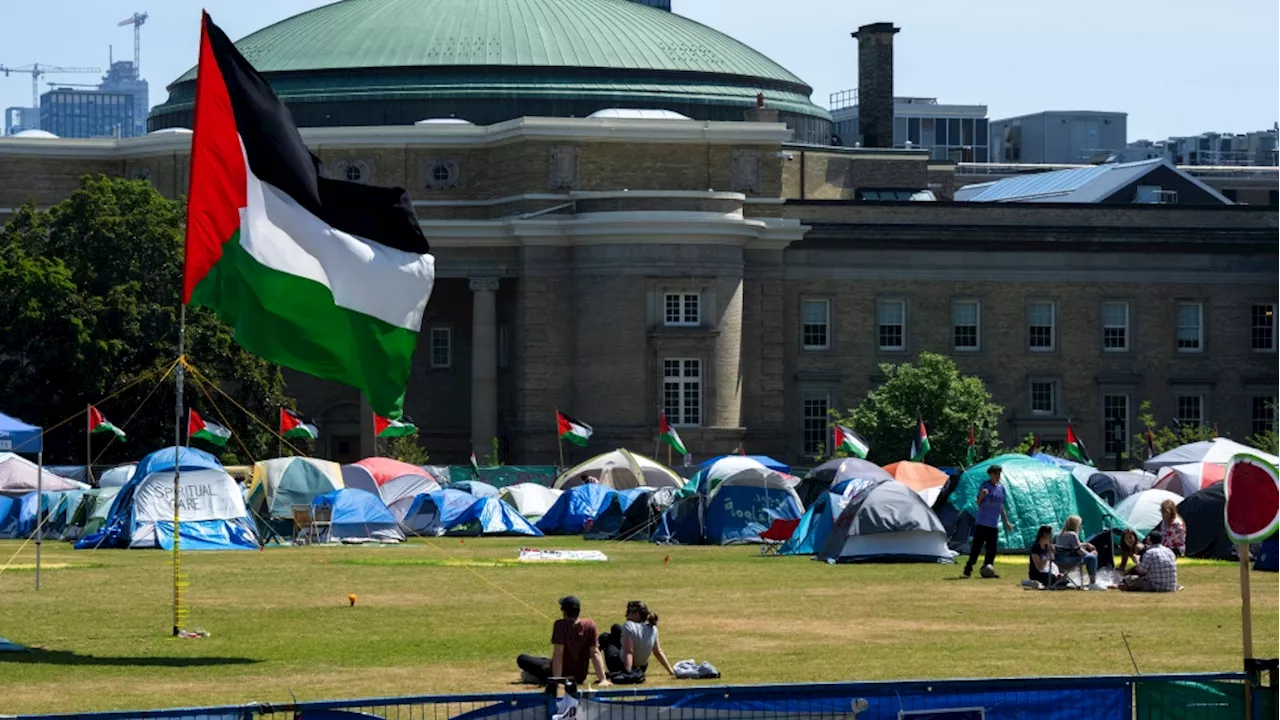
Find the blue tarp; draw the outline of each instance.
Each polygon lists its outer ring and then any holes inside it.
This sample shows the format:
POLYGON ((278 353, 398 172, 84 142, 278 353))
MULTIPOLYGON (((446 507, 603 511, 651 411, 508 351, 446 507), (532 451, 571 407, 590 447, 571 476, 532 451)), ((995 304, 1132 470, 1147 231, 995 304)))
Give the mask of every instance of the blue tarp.
POLYGON ((616 490, 600 484, 592 483, 578 486, 565 491, 536 526, 542 532, 548 534, 578 534, 583 532, 588 522, 593 521, 608 505, 610 500, 617 494, 616 490))
MULTIPOLYGON (((37 492, 30 492, 17 499, 0 496, 0 539, 20 539, 34 536, 38 522, 36 503, 37 492)), ((60 535, 69 517, 68 506, 74 508, 84 490, 63 492, 43 492, 42 511, 46 518, 43 532, 44 538, 55 538, 60 535)))
POLYGON ((462 534, 543 536, 541 532, 510 505, 496 498, 477 498, 465 512, 459 523, 453 527, 452 532, 462 534))
POLYGON ((1032 459, 1070 471, 1083 464, 1074 461, 1043 453, 1037 453, 1030 456, 1032 459))
POLYGON ((746 457, 759 463, 772 470, 783 473, 790 473, 790 466, 768 456, 752 455, 741 456, 739 455, 721 455, 704 461, 697 466, 703 469, 708 468, 716 462, 722 459, 730 457, 746 457))
POLYGON ((329 539, 343 541, 362 541, 397 542, 405 539, 394 517, 380 497, 359 488, 345 488, 317 496, 313 501, 313 506, 332 506, 332 512, 329 539))
POLYGON ((1254 570, 1277 572, 1280 568, 1278 561, 1280 558, 1277 542, 1280 536, 1273 535, 1261 544, 1254 566, 1254 570))
POLYGON ((467 481, 451 482, 447 488, 464 492, 478 498, 489 497, 496 498, 500 495, 498 488, 486 482, 475 480, 465 480, 467 481))
POLYGON ((0 413, 0 452, 10 452, 32 454, 42 452, 42 428, 30 425, 10 416, 0 413))
POLYGON ((0 539, 14 539, 20 537, 20 512, 22 505, 22 499, 0 495, 0 539))
POLYGON ((462 490, 447 488, 436 492, 420 494, 414 497, 407 512, 399 525, 406 535, 435 536, 443 534, 456 525, 466 513, 479 499, 462 490))
POLYGON ((624 514, 636 500, 646 497, 655 489, 646 486, 617 491, 617 501, 620 509, 624 514))

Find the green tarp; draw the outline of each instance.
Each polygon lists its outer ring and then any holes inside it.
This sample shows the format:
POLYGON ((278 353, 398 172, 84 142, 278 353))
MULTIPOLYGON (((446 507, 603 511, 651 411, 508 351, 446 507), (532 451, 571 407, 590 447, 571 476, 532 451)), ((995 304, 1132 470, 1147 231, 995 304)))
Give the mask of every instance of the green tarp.
MULTIPOLYGON (((520 466, 502 465, 502 466, 479 467, 479 480, 499 488, 526 482, 534 483, 550 487, 554 484, 557 474, 556 468, 552 466, 520 466)), ((470 465, 454 465, 449 467, 451 483, 474 480, 470 465)))
POLYGON ((1128 525, 1104 501, 1068 471, 1021 455, 1003 455, 977 464, 964 473, 949 501, 957 510, 977 515, 976 496, 981 485, 987 478, 987 467, 997 463, 1003 467, 1002 482, 1006 488, 1005 510, 1013 529, 1011 533, 1000 527, 999 546, 1002 550, 1020 550, 1028 548, 1034 543, 1037 530, 1042 525, 1051 525, 1057 535, 1069 515, 1079 515, 1082 520, 1082 540, 1106 529, 1126 529, 1128 525))
MULTIPOLYGON (((1245 708, 1244 684, 1239 682, 1161 682, 1136 682, 1135 692, 1137 720, 1235 720, 1246 717, 1245 708)), ((1260 717, 1276 717, 1274 713, 1260 717)))

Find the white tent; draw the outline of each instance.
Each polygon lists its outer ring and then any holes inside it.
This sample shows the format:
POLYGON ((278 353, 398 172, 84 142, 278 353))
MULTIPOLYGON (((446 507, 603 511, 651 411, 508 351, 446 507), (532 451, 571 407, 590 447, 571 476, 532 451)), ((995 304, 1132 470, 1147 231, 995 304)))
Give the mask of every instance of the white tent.
MULTIPOLYGON (((17 498, 37 490, 39 470, 37 464, 16 454, 8 452, 0 452, 0 495, 17 498)), ((43 470, 43 492, 57 492, 88 489, 89 485, 50 473, 48 470, 43 470)))
POLYGON ((1149 489, 1127 497, 1115 507, 1115 511, 1140 537, 1144 537, 1162 521, 1160 506, 1164 500, 1172 500, 1176 507, 1184 498, 1176 493, 1157 489, 1149 489))
POLYGON ((531 522, 535 522, 547 513, 563 493, 562 490, 547 487, 537 483, 524 482, 503 488, 500 493, 500 499, 510 504, 523 516, 531 522))
POLYGON ((99 488, 118 487, 123 487, 131 479, 137 464, 131 463, 111 468, 105 471, 98 476, 97 480, 99 488))
MULTIPOLYGON (((224 471, 213 469, 183 470, 179 477, 179 515, 183 549, 241 549, 258 547, 255 530, 236 481, 224 471)), ((127 514, 129 548, 171 548, 174 507, 174 473, 167 470, 150 474, 135 485, 125 507, 120 509, 127 514)))
POLYGON ((1280 463, 1280 458, 1257 449, 1225 438, 1214 438, 1216 439, 1186 444, 1155 456, 1144 462, 1144 468, 1149 471, 1155 471, 1165 466, 1182 465, 1192 463, 1207 463, 1227 465, 1236 454, 1248 454, 1275 464, 1280 463))
POLYGON ((684 480, 672 470, 649 458, 621 448, 592 458, 562 473, 553 484, 556 489, 566 490, 583 483, 583 474, 597 478, 601 484, 619 491, 642 486, 683 488, 684 480))

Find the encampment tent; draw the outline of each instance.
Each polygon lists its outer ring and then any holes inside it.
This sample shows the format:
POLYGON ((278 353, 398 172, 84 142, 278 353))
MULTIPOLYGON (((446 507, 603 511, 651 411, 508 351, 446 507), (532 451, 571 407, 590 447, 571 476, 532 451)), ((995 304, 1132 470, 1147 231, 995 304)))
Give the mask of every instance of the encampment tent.
POLYGON ((312 507, 328 506, 332 508, 330 531, 326 539, 331 542, 356 543, 376 542, 385 543, 401 543, 405 537, 388 508, 376 494, 356 488, 344 488, 314 497, 312 507))
POLYGON ((1042 452, 1038 452, 1028 457, 1034 460, 1070 471, 1082 465, 1081 463, 1042 452))
POLYGON ((1193 463, 1211 463, 1227 465, 1236 454, 1252 455, 1275 465, 1280 464, 1280 458, 1255 448, 1224 438, 1213 439, 1186 444, 1155 456, 1144 462, 1144 469, 1154 472, 1166 466, 1193 463))
POLYGON ((1021 455, 1010 454, 993 458, 977 464, 963 473, 948 501, 957 510, 972 516, 976 513, 976 499, 980 486, 987 478, 987 468, 995 464, 1003 466, 1002 482, 1006 489, 1005 511, 1013 527, 1012 533, 1000 527, 999 544, 1000 549, 1022 550, 1030 547, 1040 526, 1049 525, 1059 531, 1068 515, 1080 515, 1083 522, 1082 537, 1090 537, 1103 530, 1127 528, 1127 524, 1077 477, 1065 469, 1021 455))
POLYGON ((584 532, 584 539, 610 539, 617 535, 621 528, 627 511, 634 504, 644 502, 649 495, 654 492, 655 488, 642 486, 626 490, 618 491, 607 503, 604 509, 597 516, 591 524, 590 530, 584 532))
MULTIPOLYGON (((12 498, 18 498, 37 490, 38 477, 40 470, 37 464, 16 454, 8 452, 0 452, 0 495, 12 498)), ((42 487, 45 492, 56 492, 88 489, 88 485, 51 473, 47 468, 42 471, 42 487)))
MULTIPOLYGON (((408 476, 416 476, 436 482, 431 472, 421 467, 384 457, 370 457, 342 467, 342 479, 345 487, 362 489, 381 496, 386 503, 387 497, 380 492, 380 488, 396 479, 408 476)), ((411 496, 419 493, 401 493, 396 497, 411 496)), ((440 487, 437 481, 435 489, 418 491, 429 492, 440 487)))
POLYGON ((495 498, 499 497, 499 489, 488 483, 476 480, 468 480, 451 483, 446 487, 467 493, 477 498, 491 497, 495 498))
POLYGON ((1153 488, 1157 479, 1154 474, 1139 470, 1137 471, 1091 471, 1085 482, 1091 490, 1114 508, 1127 498, 1137 493, 1153 488))
POLYGON ((274 531, 281 535, 288 535, 292 527, 292 508, 297 505, 308 506, 318 496, 343 487, 341 468, 337 463, 307 457, 285 457, 255 462, 248 490, 248 505, 262 522, 269 523, 274 531))
POLYGON ((1186 553, 1188 557, 1219 559, 1234 559, 1238 558, 1235 546, 1227 535, 1224 518, 1225 506, 1225 483, 1216 483, 1185 498, 1178 506, 1178 513, 1186 522, 1186 553))
POLYGON ((614 499, 594 521, 590 532, 584 534, 585 539, 602 540, 617 540, 648 541, 659 519, 665 511, 678 501, 679 489, 671 487, 653 489, 636 496, 628 504, 621 498, 614 499))
POLYGON ((510 505, 492 497, 475 498, 475 500, 458 523, 447 532, 451 535, 520 536, 543 536, 540 531, 510 505))
POLYGON ((1188 497, 1212 485, 1223 482, 1226 475, 1226 464, 1216 463, 1187 463, 1176 465, 1170 465, 1159 468, 1154 488, 1173 492, 1188 497))
POLYGON ((564 490, 583 484, 583 475, 594 477, 603 485, 618 490, 625 490, 641 486, 658 487, 683 487, 684 481, 678 474, 654 460, 625 449, 619 449, 596 456, 567 470, 556 479, 553 487, 564 490))
MULTIPOLYGON (((824 547, 838 518, 850 499, 845 492, 850 486, 848 482, 817 498, 809 505, 792 535, 779 549, 779 555, 815 555, 824 547)), ((862 486, 868 486, 873 483, 887 482, 882 478, 871 481, 854 481, 862 486)))
POLYGON ((949 476, 941 470, 928 464, 909 461, 901 461, 884 466, 884 470, 891 475, 894 479, 915 491, 929 506, 933 505, 947 481, 949 476))
MULTIPOLYGON (((179 524, 181 550, 259 549, 258 540, 239 487, 231 476, 218 468, 182 470, 179 477, 179 524)), ((173 537, 173 505, 174 471, 170 468, 136 477, 117 494, 103 531, 83 537, 76 545, 76 549, 113 548, 152 548, 171 549, 173 537)))
POLYGON ((616 493, 615 489, 599 484, 586 484, 577 486, 565 491, 543 517, 537 522, 536 527, 545 534, 579 534, 606 508, 609 502, 616 493))
POLYGON ((664 513, 654 534, 654 541, 687 544, 707 543, 722 544, 760 542, 759 536, 776 520, 800 520, 805 509, 795 491, 781 474, 743 456, 726 456, 700 472, 697 495, 678 502, 664 513))
POLYGON ((955 554, 947 548, 945 529, 923 498, 910 487, 900 482, 880 480, 862 488, 849 496, 818 556, 822 560, 840 562, 950 562, 955 554))
POLYGON ((406 536, 440 536, 458 524, 478 498, 466 492, 451 487, 429 493, 420 494, 410 499, 401 500, 390 508, 406 536))
POLYGON ((547 513, 561 495, 563 491, 545 486, 537 483, 526 482, 504 487, 500 494, 500 499, 512 505, 523 517, 535 523, 547 513))
POLYGON ((1174 493, 1157 489, 1148 489, 1135 494, 1128 497, 1116 506, 1115 510, 1138 535, 1142 539, 1160 523, 1162 518, 1160 507, 1165 500, 1172 500, 1175 506, 1182 502, 1183 497, 1174 493))
POLYGON ((895 479, 885 469, 869 461, 857 458, 836 458, 821 464, 810 471, 797 488, 797 494, 806 507, 824 494, 833 490, 834 486, 845 480, 857 478, 863 480, 895 479))
POLYGON ((723 455, 711 458, 700 463, 698 467, 703 469, 708 468, 720 461, 729 458, 747 458, 769 469, 779 473, 790 473, 791 469, 789 465, 768 456, 760 455, 738 455, 723 455))
POLYGON ((1280 571, 1280 549, 1277 544, 1280 536, 1276 535, 1272 536, 1260 544, 1258 552, 1253 569, 1257 571, 1264 571, 1275 572, 1280 571))
POLYGON ((75 510, 68 527, 64 530, 63 538, 67 540, 78 540, 83 537, 100 531, 107 520, 113 501, 122 489, 119 485, 88 490, 83 495, 75 510))

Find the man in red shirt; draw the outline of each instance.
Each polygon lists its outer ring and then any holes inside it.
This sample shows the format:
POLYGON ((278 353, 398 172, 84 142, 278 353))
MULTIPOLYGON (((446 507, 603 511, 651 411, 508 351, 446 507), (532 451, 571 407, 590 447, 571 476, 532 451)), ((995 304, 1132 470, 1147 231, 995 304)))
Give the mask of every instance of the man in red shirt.
POLYGON ((580 618, 581 606, 579 599, 573 595, 560 599, 560 607, 563 618, 554 622, 551 640, 553 651, 551 659, 521 654, 516 660, 526 681, 545 684, 550 677, 563 677, 572 678, 580 685, 585 683, 589 664, 594 668, 598 687, 612 684, 606 677, 598 645, 598 628, 592 619, 580 618))

